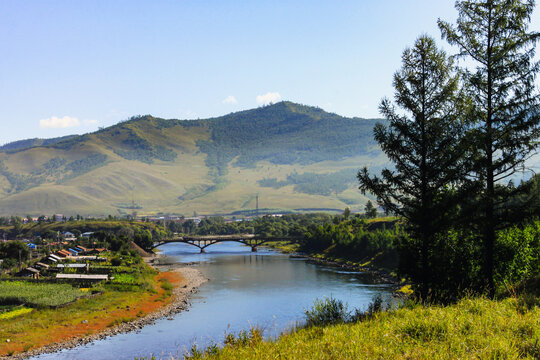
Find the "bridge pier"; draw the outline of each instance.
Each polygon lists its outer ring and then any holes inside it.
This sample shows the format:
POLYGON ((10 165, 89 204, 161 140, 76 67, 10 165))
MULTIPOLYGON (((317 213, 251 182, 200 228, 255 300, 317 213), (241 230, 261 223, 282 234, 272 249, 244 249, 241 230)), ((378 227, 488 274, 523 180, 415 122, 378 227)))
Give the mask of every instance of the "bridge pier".
POLYGON ((200 253, 205 253, 205 249, 203 248, 201 248, 200 251, 200 253))
POLYGON ((251 251, 253 252, 257 252, 257 247, 256 246, 252 246, 251 251))

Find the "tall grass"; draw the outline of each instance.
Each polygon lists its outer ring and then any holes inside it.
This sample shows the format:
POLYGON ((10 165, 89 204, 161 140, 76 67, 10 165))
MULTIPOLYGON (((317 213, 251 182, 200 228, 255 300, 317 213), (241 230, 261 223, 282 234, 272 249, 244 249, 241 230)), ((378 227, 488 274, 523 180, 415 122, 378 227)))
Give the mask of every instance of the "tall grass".
POLYGON ((316 326, 301 328, 296 332, 285 334, 276 340, 263 341, 241 347, 233 347, 226 345, 217 351, 213 349, 211 354, 202 355, 198 358, 215 359, 410 359, 515 359, 519 358, 540 359, 540 308, 536 306, 528 310, 519 307, 518 298, 509 298, 499 301, 495 301, 482 298, 466 298, 455 304, 447 306, 426 306, 408 303, 406 307, 380 312, 374 308, 371 315, 358 322, 342 323, 326 326, 316 326))

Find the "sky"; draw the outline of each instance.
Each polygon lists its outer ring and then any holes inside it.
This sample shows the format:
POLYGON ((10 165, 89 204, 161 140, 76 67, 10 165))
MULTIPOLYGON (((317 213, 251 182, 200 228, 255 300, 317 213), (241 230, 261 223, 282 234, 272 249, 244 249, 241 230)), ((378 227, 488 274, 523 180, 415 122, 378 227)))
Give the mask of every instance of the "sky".
MULTIPOLYGON (((434 0, 248 1, 138 1, 106 0, 78 1, 0 0, 0 144, 27 138, 46 138, 91 132, 137 115, 151 114, 158 117, 182 119, 208 118, 284 100, 315 106, 344 116, 379 117, 378 106, 383 97, 393 97, 392 76, 401 66, 401 54, 419 35, 430 34, 451 53, 452 49, 442 42, 436 22, 438 18, 451 22, 457 17, 453 1, 434 0)), ((540 31, 540 12, 536 8, 530 30, 540 31)))

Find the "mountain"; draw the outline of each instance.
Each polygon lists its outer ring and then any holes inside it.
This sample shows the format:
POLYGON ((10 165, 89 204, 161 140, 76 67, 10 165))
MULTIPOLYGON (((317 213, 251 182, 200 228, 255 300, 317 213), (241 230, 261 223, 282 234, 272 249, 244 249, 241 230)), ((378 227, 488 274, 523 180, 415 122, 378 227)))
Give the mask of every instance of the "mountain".
POLYGON ((70 135, 66 136, 49 139, 44 139, 38 138, 28 139, 11 142, 0 147, 0 151, 14 151, 32 147, 50 145, 76 136, 78 135, 70 135))
POLYGON ((258 194, 260 209, 342 209, 348 206, 359 210, 367 200, 357 189, 355 174, 364 164, 376 169, 387 162, 373 139, 372 131, 377 119, 345 118, 318 108, 287 102, 280 103, 204 120, 167 120, 149 116, 138 116, 90 134, 53 139, 30 139, 4 145, 0 150, 0 215, 33 215, 60 213, 71 215, 116 215, 130 213, 135 207, 139 214, 171 213, 183 215, 250 212, 255 208, 255 199, 258 194))

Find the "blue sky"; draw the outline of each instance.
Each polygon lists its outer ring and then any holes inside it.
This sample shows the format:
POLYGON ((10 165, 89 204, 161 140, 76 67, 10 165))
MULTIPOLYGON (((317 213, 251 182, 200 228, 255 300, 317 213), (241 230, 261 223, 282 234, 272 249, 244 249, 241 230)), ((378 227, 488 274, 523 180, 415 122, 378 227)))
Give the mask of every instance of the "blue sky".
MULTIPOLYGON (((378 104, 383 96, 392 97, 392 75, 400 66, 401 52, 423 33, 431 34, 442 45, 436 22, 438 17, 453 22, 457 16, 453 1, 432 0, 278 1, 44 1, 0 0, 1 79, 0 84, 0 144, 24 138, 37 137, 45 138, 93 131, 137 114, 151 114, 158 117, 186 119, 205 118, 256 107, 267 101, 283 99, 319 107, 345 116, 378 117, 378 104)), ((539 11, 535 10, 532 29, 540 30, 539 11)))

